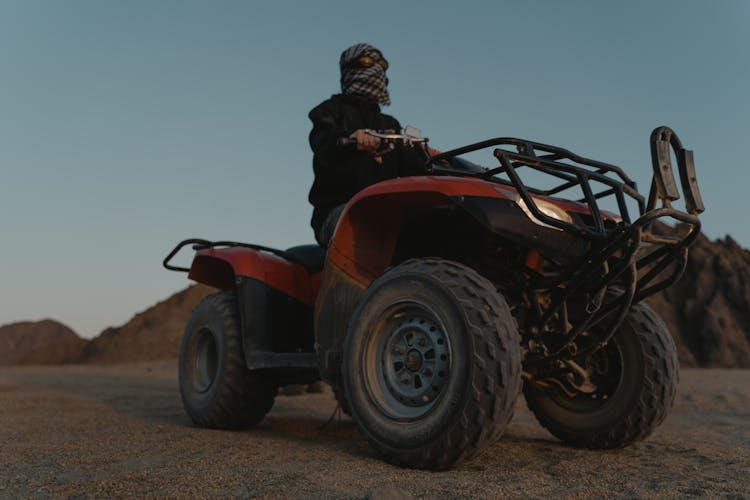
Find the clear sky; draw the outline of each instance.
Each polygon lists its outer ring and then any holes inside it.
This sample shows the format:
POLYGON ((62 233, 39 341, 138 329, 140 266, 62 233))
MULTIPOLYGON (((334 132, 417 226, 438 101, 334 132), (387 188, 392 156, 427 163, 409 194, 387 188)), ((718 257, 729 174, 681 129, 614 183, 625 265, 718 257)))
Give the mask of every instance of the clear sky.
POLYGON ((435 147, 446 149, 494 136, 519 136, 563 146, 590 157, 623 166, 647 192, 650 176, 648 137, 655 125, 672 126, 695 155, 705 204, 704 229, 711 239, 730 234, 744 246, 750 246, 747 206, 750 172, 741 148, 750 132, 750 1, 577 1, 457 2, 211 1, 1 0, 0 13, 0 324, 53 317, 90 338, 188 285, 185 275, 164 271, 160 262, 176 242, 187 237, 241 240, 280 248, 313 241, 307 192, 312 181, 308 110, 338 90, 338 56, 350 44, 366 41, 380 48, 389 60, 392 104, 387 110, 403 123, 422 128, 435 147))

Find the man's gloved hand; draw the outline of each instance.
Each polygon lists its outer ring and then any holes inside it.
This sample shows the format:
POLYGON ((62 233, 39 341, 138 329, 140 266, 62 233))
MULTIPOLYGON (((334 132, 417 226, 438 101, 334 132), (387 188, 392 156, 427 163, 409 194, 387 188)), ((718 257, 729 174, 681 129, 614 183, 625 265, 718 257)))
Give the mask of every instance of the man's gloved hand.
POLYGON ((378 151, 381 142, 379 138, 371 135, 364 129, 358 129, 349 136, 352 139, 356 140, 356 149, 360 151, 364 151, 374 155, 378 151))

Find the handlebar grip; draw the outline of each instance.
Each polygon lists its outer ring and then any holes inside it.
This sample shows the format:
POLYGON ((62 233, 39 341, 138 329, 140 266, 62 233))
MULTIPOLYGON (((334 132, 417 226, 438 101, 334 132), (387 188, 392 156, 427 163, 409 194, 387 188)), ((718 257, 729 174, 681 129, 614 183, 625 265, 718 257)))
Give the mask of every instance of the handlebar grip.
POLYGON ((346 148, 353 147, 357 145, 357 143, 356 139, 349 137, 341 137, 337 139, 337 146, 340 148, 346 148))

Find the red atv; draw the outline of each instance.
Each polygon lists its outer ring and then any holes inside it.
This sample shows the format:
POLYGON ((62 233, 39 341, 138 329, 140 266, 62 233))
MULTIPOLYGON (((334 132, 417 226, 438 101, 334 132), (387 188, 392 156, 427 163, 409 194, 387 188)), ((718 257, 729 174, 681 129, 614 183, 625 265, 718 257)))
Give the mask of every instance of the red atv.
POLYGON ((325 380, 374 448, 389 462, 410 467, 442 470, 468 458, 497 439, 511 418, 521 388, 532 412, 551 433, 574 446, 603 449, 621 447, 648 436, 663 420, 674 399, 679 368, 674 343, 662 320, 641 300, 675 282, 685 269, 688 248, 699 233, 702 204, 695 176, 692 152, 684 149, 674 131, 660 126, 651 136, 654 175, 648 200, 638 193, 635 183, 618 167, 578 156, 564 149, 517 138, 492 139, 430 157, 424 140, 415 134, 378 134, 387 147, 417 147, 425 152, 425 176, 392 179, 366 188, 347 203, 327 252, 316 245, 280 250, 245 243, 183 240, 163 261, 168 269, 189 272, 189 278, 221 290, 195 307, 186 327, 179 356, 180 392, 187 412, 196 424, 207 427, 241 429, 258 423, 270 409, 279 386, 325 380), (500 165, 485 169, 458 156, 491 147, 500 165), (189 270, 168 263, 186 244, 197 250, 189 270), (672 171, 671 148, 675 156, 687 210, 672 209, 671 203, 680 197, 672 171), (526 172, 553 181, 549 187, 533 188, 522 180, 526 172), (658 232, 660 218, 680 222, 676 230, 658 232), (628 207, 637 207, 639 216, 633 221, 628 207))

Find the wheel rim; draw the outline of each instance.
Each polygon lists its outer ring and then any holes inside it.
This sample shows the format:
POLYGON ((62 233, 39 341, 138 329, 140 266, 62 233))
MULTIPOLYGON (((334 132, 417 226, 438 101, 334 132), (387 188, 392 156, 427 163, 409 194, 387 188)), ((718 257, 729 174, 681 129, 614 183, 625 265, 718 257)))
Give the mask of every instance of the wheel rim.
POLYGON ((422 417, 429 412, 440 398, 450 378, 451 362, 449 337, 441 321, 429 307, 421 303, 409 301, 391 305, 382 312, 370 333, 363 352, 362 365, 364 380, 369 396, 385 415, 396 420, 414 420, 422 417))
POLYGON ((193 384, 196 390, 202 393, 209 390, 216 376, 218 361, 216 342, 213 333, 209 330, 204 328, 200 330, 197 336, 195 347, 193 378, 193 384))

